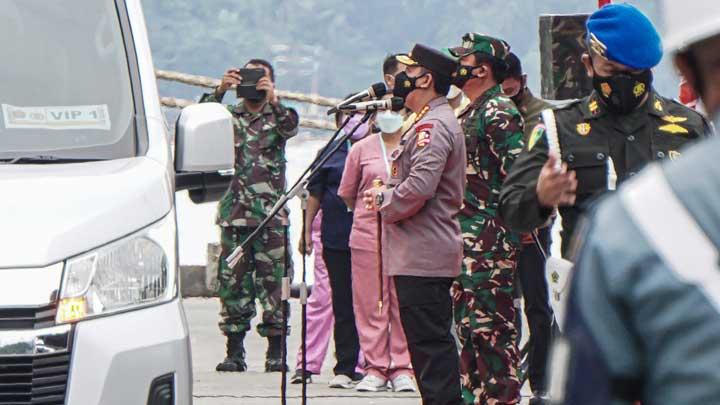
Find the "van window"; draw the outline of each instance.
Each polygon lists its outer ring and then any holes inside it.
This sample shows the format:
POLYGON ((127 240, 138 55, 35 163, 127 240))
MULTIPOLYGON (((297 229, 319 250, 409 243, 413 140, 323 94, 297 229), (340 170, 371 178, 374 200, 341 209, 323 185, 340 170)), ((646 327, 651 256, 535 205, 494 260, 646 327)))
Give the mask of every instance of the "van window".
POLYGON ((114 0, 83 0, 61 1, 35 0, 3 0, 0 12, 0 120, 0 159, 5 160, 22 157, 45 156, 83 160, 115 159, 135 156, 137 142, 134 121, 135 109, 125 47, 117 10, 114 0))

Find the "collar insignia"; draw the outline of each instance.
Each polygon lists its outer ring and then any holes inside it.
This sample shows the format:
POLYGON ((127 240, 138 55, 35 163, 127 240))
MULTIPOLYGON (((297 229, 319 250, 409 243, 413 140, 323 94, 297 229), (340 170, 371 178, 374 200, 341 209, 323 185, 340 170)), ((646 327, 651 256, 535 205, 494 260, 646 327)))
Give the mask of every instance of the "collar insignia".
POLYGON ((663 112, 664 111, 662 103, 659 99, 656 99, 654 104, 654 108, 659 112, 663 112))
POLYGON ((592 115, 595 115, 598 111, 599 106, 597 100, 594 100, 590 102, 588 106, 589 110, 592 115))
POLYGON ((609 98, 612 93, 612 89, 610 85, 606 82, 605 82, 601 84, 601 90, 603 94, 607 99, 608 96, 609 98))

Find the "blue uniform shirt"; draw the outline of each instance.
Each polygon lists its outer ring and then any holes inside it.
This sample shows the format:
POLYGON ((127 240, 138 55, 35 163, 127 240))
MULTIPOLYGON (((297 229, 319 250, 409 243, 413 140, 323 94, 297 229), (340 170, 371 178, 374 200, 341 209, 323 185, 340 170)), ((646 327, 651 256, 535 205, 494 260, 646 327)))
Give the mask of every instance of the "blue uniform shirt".
MULTIPOLYGON (((349 238, 352 226, 353 214, 347 207, 343 200, 338 195, 338 191, 350 147, 349 142, 345 142, 330 158, 309 181, 307 188, 312 195, 320 200, 323 213, 321 228, 321 240, 325 249, 349 251, 349 238)), ((327 153, 335 147, 336 143, 328 148, 327 153)))

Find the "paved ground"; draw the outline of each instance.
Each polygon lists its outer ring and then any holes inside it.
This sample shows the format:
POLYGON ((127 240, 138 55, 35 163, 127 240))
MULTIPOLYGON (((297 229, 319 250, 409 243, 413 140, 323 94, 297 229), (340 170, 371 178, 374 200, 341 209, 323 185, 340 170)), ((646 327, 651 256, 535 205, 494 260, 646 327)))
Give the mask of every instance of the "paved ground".
MULTIPOLYGON (((267 374, 263 372, 266 341, 254 333, 248 336, 246 343, 248 354, 249 371, 241 374, 221 374, 214 371, 215 365, 224 357, 224 339, 217 329, 219 301, 215 299, 193 298, 184 301, 191 332, 194 375, 194 405, 267 405, 280 403, 280 373, 267 374)), ((314 378, 314 383, 308 386, 308 404, 328 405, 332 404, 353 405, 367 404, 416 405, 421 404, 418 395, 387 393, 360 393, 353 390, 338 390, 328 388, 327 384, 331 376, 331 368, 334 363, 330 349, 322 375, 314 378)), ((299 333, 293 333, 289 340, 289 363, 294 369, 296 351, 299 345, 299 333)), ((288 405, 300 404, 300 387, 288 384, 288 405)), ((299 305, 293 305, 292 325, 293 331, 299 331, 299 305)))

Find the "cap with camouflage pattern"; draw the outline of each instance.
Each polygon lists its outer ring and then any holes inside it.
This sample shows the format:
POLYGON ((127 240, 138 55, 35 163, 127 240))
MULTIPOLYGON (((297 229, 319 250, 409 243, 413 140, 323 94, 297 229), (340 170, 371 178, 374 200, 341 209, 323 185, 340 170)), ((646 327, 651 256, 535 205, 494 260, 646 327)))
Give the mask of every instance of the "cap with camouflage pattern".
POLYGON ((451 48, 450 53, 454 56, 460 58, 475 53, 482 53, 504 60, 510 51, 510 45, 505 41, 501 39, 478 33, 466 33, 462 39, 462 45, 459 47, 451 48))

